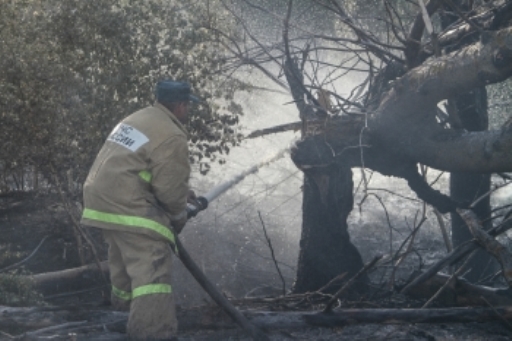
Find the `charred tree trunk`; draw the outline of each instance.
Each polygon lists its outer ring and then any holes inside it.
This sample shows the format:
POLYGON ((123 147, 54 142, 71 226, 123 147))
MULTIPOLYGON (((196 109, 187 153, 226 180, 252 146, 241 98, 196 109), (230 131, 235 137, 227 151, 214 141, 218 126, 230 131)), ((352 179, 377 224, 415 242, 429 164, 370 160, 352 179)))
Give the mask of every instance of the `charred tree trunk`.
MULTIPOLYGON (((458 97, 454 100, 456 109, 463 128, 469 131, 480 131, 487 130, 488 126, 487 99, 487 93, 485 88, 479 88, 458 97)), ((458 202, 470 203, 490 190, 490 173, 474 173, 452 172, 450 178, 450 194, 452 199, 458 202)), ((474 282, 492 273, 496 267, 496 263, 492 257, 484 250, 479 250, 477 255, 466 265, 471 269, 464 277, 470 281, 474 282)), ((467 226, 457 213, 451 213, 452 229, 452 242, 455 247, 469 240, 474 239, 467 226)), ((490 197, 488 196, 475 206, 474 211, 477 215, 480 221, 484 222, 484 227, 489 228, 492 222, 488 219, 491 215, 490 197)))
MULTIPOLYGON (((348 231, 347 219, 353 207, 353 187, 352 172, 350 167, 337 165, 332 165, 326 168, 318 168, 305 172, 303 204, 303 223, 296 281, 294 285, 294 292, 316 291, 338 275, 345 273, 350 277, 358 272, 364 266, 358 249, 351 243, 348 231)), ((359 288, 363 289, 368 278, 363 278, 359 288)))
MULTIPOLYGON (((484 131, 488 129, 488 117, 487 92, 484 86, 460 95, 449 101, 449 107, 454 112, 450 112, 452 129, 464 129, 470 132, 484 131)), ((450 196, 455 202, 470 203, 490 190, 490 173, 483 173, 452 172, 450 176, 450 196)), ((483 250, 479 250, 477 255, 466 266, 471 270, 464 276, 471 282, 475 282, 491 273, 496 264, 492 257, 483 250)), ((451 212, 452 232, 452 245, 456 247, 473 238, 472 234, 465 223, 456 212, 451 212)), ((490 197, 489 196, 479 202, 474 209, 480 221, 485 221, 491 214, 490 197)), ((460 18, 444 10, 441 19, 443 28, 447 27, 460 18)), ((467 13, 473 4, 465 0, 458 0, 453 3, 467 13)), ((491 222, 483 225, 488 228, 491 222)), ((467 38, 475 41, 476 37, 467 38)))
MULTIPOLYGON (((349 276, 357 273, 363 266, 362 259, 358 251, 350 241, 347 219, 353 207, 353 187, 352 172, 350 166, 333 164, 328 167, 322 167, 304 172, 303 199, 303 220, 296 280, 292 291, 296 293, 318 290, 338 275, 346 272, 349 276)), ((297 60, 292 59, 289 49, 287 22, 283 35, 285 44, 286 58, 284 66, 284 72, 299 113, 302 123, 302 136, 308 135, 308 124, 316 120, 325 120, 327 115, 326 110, 321 105, 304 86, 304 79, 297 60)), ((360 280, 366 282, 366 277, 360 280)), ((365 288, 362 284, 359 288, 365 288)))
MULTIPOLYGON (((512 124, 506 124, 501 130, 468 132, 453 128, 448 129, 439 124, 437 104, 442 100, 455 98, 477 88, 502 81, 512 76, 512 50, 511 27, 496 30, 483 32, 479 41, 447 54, 433 58, 410 70, 390 84, 390 88, 382 94, 365 114, 343 115, 329 119, 320 131, 307 131, 308 124, 313 123, 305 111, 312 108, 312 118, 322 122, 320 115, 314 115, 318 103, 314 103, 311 96, 300 77, 301 73, 290 54, 286 33, 285 44, 286 59, 284 69, 290 88, 303 120, 303 137, 291 157, 306 173, 313 168, 325 169, 336 164, 342 167, 349 167, 346 161, 352 151, 364 152, 364 167, 373 168, 367 157, 372 154, 379 159, 379 153, 401 162, 390 173, 379 164, 376 170, 385 174, 400 176, 400 166, 406 166, 403 175, 411 184, 418 185, 417 174, 411 175, 410 167, 420 163, 436 169, 454 172, 492 172, 509 171, 512 166, 512 124)), ((299 270, 295 291, 314 290, 319 285, 301 285, 306 281, 313 281, 322 276, 316 272, 325 264, 316 253, 336 255, 338 251, 333 246, 332 238, 317 244, 315 233, 323 233, 319 226, 330 219, 325 209, 330 206, 322 203, 320 194, 314 197, 314 190, 320 191, 317 184, 307 174, 304 189, 304 221, 299 270)), ((464 207, 463 203, 454 202, 447 197, 448 204, 443 212, 454 211, 457 206, 464 207)), ((420 192, 438 195, 425 183, 421 183, 420 192)), ((337 262, 350 262, 341 258, 327 256, 337 262)), ((427 197, 426 201, 436 206, 437 200, 427 197)), ((328 209, 339 212, 336 205, 328 209)), ((329 182, 334 183, 334 179, 330 177, 329 182)), ((346 232, 342 238, 348 239, 346 232)))

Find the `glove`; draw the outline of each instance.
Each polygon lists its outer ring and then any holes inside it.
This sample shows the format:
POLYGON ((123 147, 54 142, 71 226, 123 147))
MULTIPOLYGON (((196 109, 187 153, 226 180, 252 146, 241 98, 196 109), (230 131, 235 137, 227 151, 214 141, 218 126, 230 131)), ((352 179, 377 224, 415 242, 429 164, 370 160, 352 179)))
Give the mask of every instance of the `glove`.
POLYGON ((171 219, 171 226, 173 227, 173 231, 177 234, 181 233, 181 232, 186 224, 188 219, 186 210, 179 214, 179 215, 172 218, 171 219))
POLYGON ((194 191, 190 189, 187 198, 187 203, 188 203, 197 207, 199 207, 198 204, 197 199, 198 199, 194 191))

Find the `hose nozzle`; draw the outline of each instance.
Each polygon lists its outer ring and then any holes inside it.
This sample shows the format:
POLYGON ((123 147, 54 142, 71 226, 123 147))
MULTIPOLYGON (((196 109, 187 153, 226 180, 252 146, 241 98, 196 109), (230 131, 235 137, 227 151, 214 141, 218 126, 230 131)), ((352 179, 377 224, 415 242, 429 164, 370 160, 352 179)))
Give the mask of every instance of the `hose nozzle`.
POLYGON ((193 204, 187 204, 187 215, 188 219, 189 219, 196 216, 200 211, 205 210, 208 206, 208 201, 205 197, 201 196, 200 196, 195 199, 195 203, 193 204))

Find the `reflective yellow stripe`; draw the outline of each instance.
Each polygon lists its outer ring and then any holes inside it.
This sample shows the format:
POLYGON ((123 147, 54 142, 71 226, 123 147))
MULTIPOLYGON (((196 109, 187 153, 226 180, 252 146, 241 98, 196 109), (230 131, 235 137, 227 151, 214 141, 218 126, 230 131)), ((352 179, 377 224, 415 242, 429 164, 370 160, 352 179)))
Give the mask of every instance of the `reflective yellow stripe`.
POLYGON ((152 220, 145 218, 134 216, 123 215, 107 213, 94 210, 86 208, 83 212, 83 217, 88 219, 95 220, 103 222, 115 224, 149 229, 158 233, 166 238, 174 244, 175 244, 175 239, 174 235, 171 230, 164 226, 152 220))
POLYGON ((132 294, 129 292, 124 291, 114 286, 112 286, 112 293, 119 298, 123 300, 127 300, 127 301, 132 299, 132 294))
POLYGON ((149 183, 151 183, 152 178, 152 174, 148 171, 144 170, 140 172, 139 173, 138 175, 145 181, 149 183))
POLYGON ((135 288, 132 293, 132 298, 134 298, 145 295, 152 294, 157 294, 161 293, 170 294, 172 291, 171 285, 167 284, 149 284, 139 287, 135 288))

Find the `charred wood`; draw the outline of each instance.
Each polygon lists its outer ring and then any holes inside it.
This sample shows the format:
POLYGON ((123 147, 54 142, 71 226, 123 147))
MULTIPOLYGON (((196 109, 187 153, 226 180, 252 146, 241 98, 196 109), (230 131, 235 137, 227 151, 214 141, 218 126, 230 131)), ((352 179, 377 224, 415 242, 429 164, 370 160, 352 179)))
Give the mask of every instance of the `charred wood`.
MULTIPOLYGON (((260 311, 252 310, 243 312, 250 322, 259 327, 268 330, 295 330, 314 327, 340 327, 352 324, 379 323, 384 324, 480 322, 500 319, 512 320, 512 307, 497 307, 495 308, 447 308, 425 309, 340 309, 330 313, 308 312, 290 312, 260 311)), ((71 310, 61 309, 47 310, 43 316, 44 308, 18 308, 0 307, 0 321, 5 322, 7 314, 11 321, 17 321, 17 328, 24 331, 22 335, 29 335, 31 331, 36 330, 35 336, 44 336, 44 330, 54 330, 69 326, 68 322, 77 321, 83 321, 79 327, 81 334, 102 329, 102 339, 108 340, 108 337, 118 338, 125 331, 123 327, 128 317, 127 313, 95 309, 91 310, 77 309, 71 310), (35 316, 37 310, 45 322, 35 326, 27 316, 35 316)), ((204 308, 177 312, 181 330, 222 329, 234 328, 235 324, 217 311, 204 308)), ((57 332, 52 332, 53 337, 59 336, 57 332)), ((14 334, 13 329, 7 329, 14 334)), ((68 336, 66 332, 61 337, 68 336)))
MULTIPOLYGON (((479 247, 479 244, 475 241, 471 241, 458 247, 439 261, 437 262, 424 272, 417 276, 401 290, 401 293, 407 294, 415 287, 425 282, 447 266, 451 265, 457 262, 479 247)), ((512 219, 508 219, 500 225, 495 227, 488 231, 489 235, 493 236, 497 236, 507 231, 512 228, 512 219)))
POLYGON ((466 322, 480 322, 498 319, 512 320, 512 307, 498 307, 496 308, 455 308, 433 309, 354 309, 340 310, 330 314, 305 314, 303 318, 307 323, 318 326, 329 327, 341 327, 349 324, 362 323, 387 323, 391 324, 410 323, 443 323, 466 322))
POLYGON ((470 210, 458 210, 458 212, 469 228, 473 236, 485 250, 494 256, 499 262, 501 266, 503 275, 510 287, 512 284, 512 255, 505 246, 504 246, 492 237, 482 227, 477 216, 470 210))
MULTIPOLYGON (((454 278, 434 302, 439 306, 480 306, 487 307, 489 303, 496 306, 512 305, 512 291, 507 288, 502 289, 478 285, 473 284, 461 278, 454 278)), ((417 299, 428 299, 434 295, 449 280, 451 276, 439 273, 408 291, 408 296, 417 299)))

